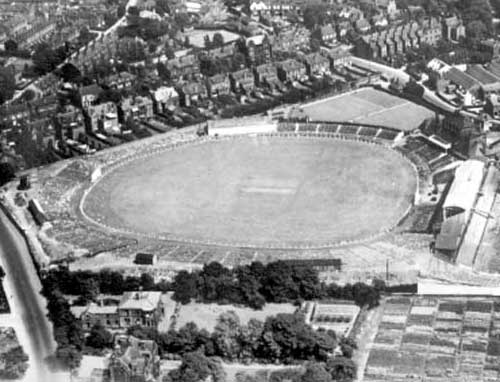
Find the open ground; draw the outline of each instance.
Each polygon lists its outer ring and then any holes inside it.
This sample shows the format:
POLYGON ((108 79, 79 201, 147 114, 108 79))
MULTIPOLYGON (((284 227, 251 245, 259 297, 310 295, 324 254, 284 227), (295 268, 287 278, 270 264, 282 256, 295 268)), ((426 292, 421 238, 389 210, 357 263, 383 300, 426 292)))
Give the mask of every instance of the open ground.
POLYGON ((245 307, 238 307, 233 305, 201 304, 192 302, 181 306, 176 325, 177 330, 190 322, 194 322, 199 329, 203 328, 211 332, 213 331, 221 314, 232 311, 238 316, 242 325, 246 325, 251 319, 256 319, 261 321, 265 321, 267 317, 274 316, 281 313, 286 313, 293 314, 298 308, 291 304, 267 303, 262 310, 256 310, 245 307))
POLYGON ((275 137, 261 136, 216 140, 194 145, 186 145, 147 158, 132 161, 104 176, 93 188, 84 201, 83 209, 90 218, 106 226, 141 235, 154 234, 161 238, 197 243, 255 247, 293 248, 306 245, 326 246, 343 241, 356 240, 370 237, 395 225, 409 207, 415 192, 416 180, 411 164, 395 152, 383 146, 328 138, 275 137))
POLYGON ((405 131, 409 131, 418 127, 426 118, 433 117, 434 113, 430 110, 426 108, 390 94, 370 88, 362 88, 362 89, 302 106, 302 110, 310 119, 320 121, 345 121, 387 126, 405 131))

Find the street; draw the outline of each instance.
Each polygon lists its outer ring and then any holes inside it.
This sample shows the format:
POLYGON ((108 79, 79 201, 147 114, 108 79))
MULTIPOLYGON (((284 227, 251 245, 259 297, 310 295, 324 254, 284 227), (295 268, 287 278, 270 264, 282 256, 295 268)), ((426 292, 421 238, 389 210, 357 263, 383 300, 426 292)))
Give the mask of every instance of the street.
POLYGON ((52 326, 47 316, 46 301, 40 293, 41 285, 25 241, 23 237, 3 212, 0 210, 0 263, 4 268, 6 275, 4 285, 11 309, 11 314, 6 317, 0 318, 0 324, 13 324, 20 342, 29 357, 29 368, 24 380, 28 382, 41 381, 56 381, 55 375, 50 373, 44 360, 55 351, 56 345, 52 333, 52 326))

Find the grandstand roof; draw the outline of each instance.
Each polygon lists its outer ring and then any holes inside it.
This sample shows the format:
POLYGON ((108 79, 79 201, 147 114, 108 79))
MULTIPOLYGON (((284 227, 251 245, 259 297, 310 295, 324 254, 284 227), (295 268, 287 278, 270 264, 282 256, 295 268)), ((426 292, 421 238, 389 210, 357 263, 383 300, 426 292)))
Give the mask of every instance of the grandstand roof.
POLYGON ((437 236, 435 248, 439 250, 451 251, 455 251, 458 249, 462 233, 465 226, 465 214, 459 214, 449 218, 444 221, 442 225, 440 234, 437 236))
POLYGON ((492 61, 487 67, 488 70, 494 75, 500 77, 500 61, 496 60, 494 61, 492 61))
POLYGON ((471 89, 480 85, 478 81, 467 73, 463 72, 453 66, 452 68, 445 73, 444 77, 453 83, 461 87, 466 90, 471 90, 471 89))
POLYGON ((468 213, 473 207, 475 201, 480 189, 484 174, 484 163, 478 160, 467 160, 456 169, 455 176, 443 206, 443 209, 457 207, 462 209, 468 213))
POLYGON ((500 80, 500 78, 497 77, 492 73, 484 68, 483 66, 479 65, 469 65, 466 71, 466 73, 475 79, 483 85, 487 84, 498 83, 500 80))

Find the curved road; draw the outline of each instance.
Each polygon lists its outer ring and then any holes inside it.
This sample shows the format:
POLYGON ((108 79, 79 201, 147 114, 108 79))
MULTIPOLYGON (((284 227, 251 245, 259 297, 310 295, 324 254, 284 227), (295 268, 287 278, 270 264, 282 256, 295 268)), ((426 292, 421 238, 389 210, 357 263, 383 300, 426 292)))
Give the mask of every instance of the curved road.
POLYGON ((4 282, 10 298, 12 312, 19 338, 29 357, 30 367, 25 378, 26 381, 54 381, 54 375, 50 373, 44 360, 55 351, 55 344, 52 333, 52 325, 47 317, 46 300, 40 293, 41 289, 41 284, 37 274, 26 243, 22 235, 7 217, 4 212, 0 209, 0 261, 5 269, 6 275, 4 282))

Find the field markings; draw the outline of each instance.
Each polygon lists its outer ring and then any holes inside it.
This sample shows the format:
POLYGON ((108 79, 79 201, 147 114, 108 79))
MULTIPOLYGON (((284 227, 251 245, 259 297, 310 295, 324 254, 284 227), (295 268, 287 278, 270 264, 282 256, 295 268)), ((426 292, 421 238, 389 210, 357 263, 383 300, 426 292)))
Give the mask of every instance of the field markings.
POLYGON ((231 251, 227 251, 222 259, 221 258, 220 264, 224 264, 228 257, 232 252, 231 251))
POLYGON ((176 246, 172 249, 166 253, 167 258, 169 256, 179 249, 180 249, 180 246, 178 246, 180 245, 176 246))
POLYGON ((294 188, 276 187, 245 187, 239 190, 244 193, 253 193, 272 194, 292 194, 296 191, 295 190, 294 188))
POLYGON ((201 250, 194 256, 193 257, 189 262, 189 264, 193 264, 195 259, 199 257, 203 252, 204 254, 204 250, 203 249, 201 250))
POLYGON ((404 102, 406 103, 398 104, 389 108, 383 108, 382 110, 378 110, 364 115, 361 115, 353 119, 353 121, 364 119, 370 117, 387 112, 391 111, 392 110, 400 108, 402 106, 406 106, 412 103, 409 102, 404 102))

